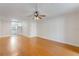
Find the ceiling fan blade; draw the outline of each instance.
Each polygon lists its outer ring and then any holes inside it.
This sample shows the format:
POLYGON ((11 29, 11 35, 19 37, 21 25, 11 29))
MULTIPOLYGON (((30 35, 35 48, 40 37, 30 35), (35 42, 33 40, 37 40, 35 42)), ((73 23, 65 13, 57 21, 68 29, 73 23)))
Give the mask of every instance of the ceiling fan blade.
POLYGON ((46 15, 38 15, 41 17, 46 17, 46 15))
POLYGON ((39 19, 42 19, 42 17, 38 16, 39 19))
POLYGON ((31 13, 25 17, 34 17, 35 11, 35 9, 33 9, 32 13, 31 13))

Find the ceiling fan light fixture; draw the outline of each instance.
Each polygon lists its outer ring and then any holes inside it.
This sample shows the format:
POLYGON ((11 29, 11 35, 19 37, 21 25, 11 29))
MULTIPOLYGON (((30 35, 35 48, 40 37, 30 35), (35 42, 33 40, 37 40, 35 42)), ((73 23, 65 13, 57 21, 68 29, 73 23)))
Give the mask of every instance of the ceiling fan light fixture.
POLYGON ((35 20, 39 20, 39 17, 34 17, 35 20))

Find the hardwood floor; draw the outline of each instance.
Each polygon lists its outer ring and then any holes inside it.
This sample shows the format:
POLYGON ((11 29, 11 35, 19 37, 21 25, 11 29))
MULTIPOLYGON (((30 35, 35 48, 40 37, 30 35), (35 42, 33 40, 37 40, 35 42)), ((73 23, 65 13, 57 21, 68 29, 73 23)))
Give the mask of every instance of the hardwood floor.
POLYGON ((37 37, 33 38, 29 38, 24 36, 14 36, 10 37, 6 37, 0 38, 0 56, 79 56, 79 52, 77 51, 79 51, 79 47, 74 47, 73 49, 68 47, 72 47, 70 46, 67 47, 67 45, 61 46, 63 45, 55 44, 57 43, 49 40, 47 40, 37 37), (75 49, 77 50, 74 50, 75 49))

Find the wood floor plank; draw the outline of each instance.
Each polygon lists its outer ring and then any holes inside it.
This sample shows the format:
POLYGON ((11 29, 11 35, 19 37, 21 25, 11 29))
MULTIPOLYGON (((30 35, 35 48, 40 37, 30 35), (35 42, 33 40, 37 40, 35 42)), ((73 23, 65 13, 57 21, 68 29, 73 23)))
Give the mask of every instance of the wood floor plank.
MULTIPOLYGON (((0 56, 79 56, 79 52, 78 52, 74 50, 68 49, 70 46, 67 48, 64 46, 58 45, 52 41, 43 39, 41 38, 35 37, 37 38, 30 38, 23 36, 14 36, 10 37, 6 37, 0 38, 0 56)), ((79 50, 79 47, 76 49, 79 50)), ((76 48, 75 46, 74 48, 76 48)))

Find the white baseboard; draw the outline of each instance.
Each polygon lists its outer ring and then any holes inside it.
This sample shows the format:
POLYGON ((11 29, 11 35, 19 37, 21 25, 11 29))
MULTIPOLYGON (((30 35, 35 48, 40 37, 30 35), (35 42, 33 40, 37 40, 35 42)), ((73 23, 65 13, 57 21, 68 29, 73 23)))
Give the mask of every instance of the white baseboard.
POLYGON ((59 41, 54 39, 55 40, 51 40, 54 38, 51 39, 43 36, 36 36, 38 37, 50 40, 55 41, 61 43, 70 45, 74 46, 79 47, 79 45, 70 43, 68 42, 63 41, 59 41))
POLYGON ((9 37, 11 35, 0 35, 0 37, 9 37))
POLYGON ((28 36, 31 38, 34 37, 39 37, 37 35, 28 36))

